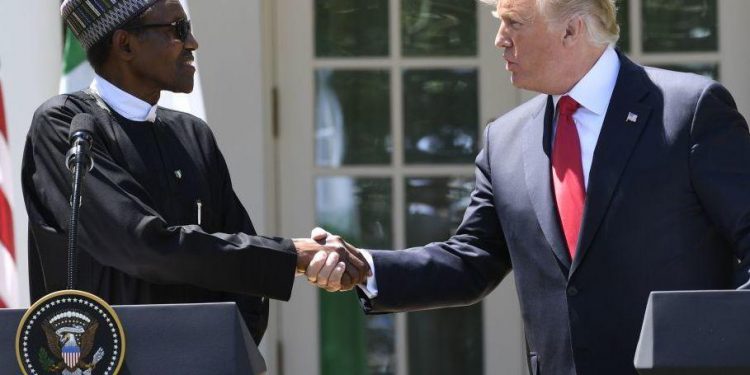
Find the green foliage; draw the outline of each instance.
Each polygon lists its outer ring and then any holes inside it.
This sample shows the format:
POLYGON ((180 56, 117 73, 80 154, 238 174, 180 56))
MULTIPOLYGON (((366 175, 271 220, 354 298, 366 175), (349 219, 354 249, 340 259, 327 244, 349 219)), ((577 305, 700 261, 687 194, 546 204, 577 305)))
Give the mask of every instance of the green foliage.
POLYGON ((401 9, 402 52, 404 56, 477 56, 477 0, 401 0, 401 9))
POLYGON ((315 48, 317 57, 389 56, 389 32, 388 28, 389 14, 388 8, 389 2, 385 0, 368 1, 346 0, 315 0, 315 48))
POLYGON ((42 365, 42 367, 46 369, 48 371, 52 371, 52 370, 55 366, 54 360, 52 359, 44 347, 43 349, 43 347, 39 349, 38 356, 39 361, 42 365))

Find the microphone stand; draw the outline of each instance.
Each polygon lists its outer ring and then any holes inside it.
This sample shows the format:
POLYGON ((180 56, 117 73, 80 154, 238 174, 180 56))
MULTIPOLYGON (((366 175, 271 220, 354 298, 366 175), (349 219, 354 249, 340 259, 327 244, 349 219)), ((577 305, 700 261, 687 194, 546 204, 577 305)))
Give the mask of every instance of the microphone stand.
POLYGON ((68 166, 70 166, 71 156, 75 161, 73 172, 74 176, 72 188, 73 188, 70 202, 71 206, 68 237, 68 247, 67 256, 68 260, 67 289, 74 289, 76 283, 77 269, 77 238, 78 232, 79 212, 82 201, 81 199, 83 186, 82 185, 83 176, 86 170, 93 166, 93 163, 86 165, 88 160, 87 151, 81 141, 76 141, 74 149, 71 149, 68 156, 68 166))

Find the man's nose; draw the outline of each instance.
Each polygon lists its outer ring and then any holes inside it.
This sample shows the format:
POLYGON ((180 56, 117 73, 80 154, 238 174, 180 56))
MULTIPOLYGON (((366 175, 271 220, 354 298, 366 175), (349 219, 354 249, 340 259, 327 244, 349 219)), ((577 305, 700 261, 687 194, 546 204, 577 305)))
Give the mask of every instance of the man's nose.
POLYGON ((185 41, 185 49, 192 50, 190 51, 198 49, 199 45, 199 44, 197 40, 191 31, 185 41))
POLYGON ((511 41, 509 37, 507 35, 505 31, 503 26, 501 24, 501 26, 498 30, 495 40, 495 46, 500 49, 507 48, 511 46, 511 41))

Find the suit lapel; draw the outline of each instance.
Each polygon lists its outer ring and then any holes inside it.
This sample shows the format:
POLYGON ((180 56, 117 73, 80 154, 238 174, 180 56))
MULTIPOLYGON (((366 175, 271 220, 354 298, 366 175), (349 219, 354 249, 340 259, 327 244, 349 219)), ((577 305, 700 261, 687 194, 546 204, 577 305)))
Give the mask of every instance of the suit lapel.
POLYGON ((554 109, 551 96, 548 96, 544 105, 534 112, 523 130, 523 155, 526 184, 529 190, 530 198, 541 228, 555 255, 560 263, 564 265, 566 269, 570 269, 570 259, 562 235, 557 214, 556 206, 552 192, 551 180, 550 149, 554 109))
POLYGON ((608 208, 621 176, 648 120, 651 108, 640 101, 648 92, 648 82, 643 68, 620 56, 621 68, 595 149, 591 167, 581 230, 576 255, 570 273, 571 277, 581 264, 602 221, 608 208))

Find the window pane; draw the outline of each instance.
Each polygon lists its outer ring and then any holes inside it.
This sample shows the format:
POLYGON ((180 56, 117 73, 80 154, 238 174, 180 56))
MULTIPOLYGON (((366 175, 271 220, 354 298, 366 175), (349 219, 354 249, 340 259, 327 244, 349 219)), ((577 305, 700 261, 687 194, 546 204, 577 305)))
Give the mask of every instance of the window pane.
POLYGON ((710 51, 718 51, 717 20, 717 0, 643 0, 642 16, 643 14, 643 51, 648 52, 710 51))
POLYGON ((408 70, 403 73, 404 87, 404 154, 406 163, 428 163, 432 164, 445 163, 471 163, 475 158, 477 151, 478 123, 478 86, 476 69, 453 69, 451 70, 408 70))
POLYGON ((665 69, 698 74, 714 80, 719 80, 719 68, 718 64, 714 63, 713 64, 709 63, 705 64, 701 63, 682 63, 684 64, 662 65, 657 66, 657 67, 665 69))
POLYGON ((475 56, 477 52, 477 0, 401 0, 402 16, 402 55, 407 56, 475 56))
MULTIPOLYGON (((354 292, 332 293, 320 291, 321 373, 335 375, 368 374, 395 374, 395 343, 394 336, 395 328, 394 315, 366 316, 362 313, 354 292)), ((392 248, 391 202, 392 198, 390 178, 358 178, 338 177, 318 177, 316 185, 316 220, 319 225, 333 233, 338 234, 357 246, 365 248, 392 248)))
MULTIPOLYGON (((481 303, 466 307, 413 313, 408 313, 408 353, 410 374, 483 374, 483 324, 481 303)), ((463 217, 463 213, 468 205, 475 180, 468 178, 406 178, 406 212, 407 246, 416 246, 447 239, 455 232, 463 217)))
POLYGON ((622 50, 626 53, 630 51, 630 44, 629 31, 630 27, 629 22, 629 0, 616 0, 617 12, 617 21, 620 28, 620 36, 617 45, 622 50))
POLYGON ((390 163, 392 151, 390 129, 390 76, 388 71, 366 70, 343 70, 317 69, 316 74, 316 103, 315 107, 316 145, 316 165, 321 166, 334 167, 342 165, 385 164, 390 163))
POLYGON ((388 40, 388 0, 369 0, 365 1, 353 0, 315 0, 315 48, 317 57, 373 56, 385 56, 389 55, 388 40))

